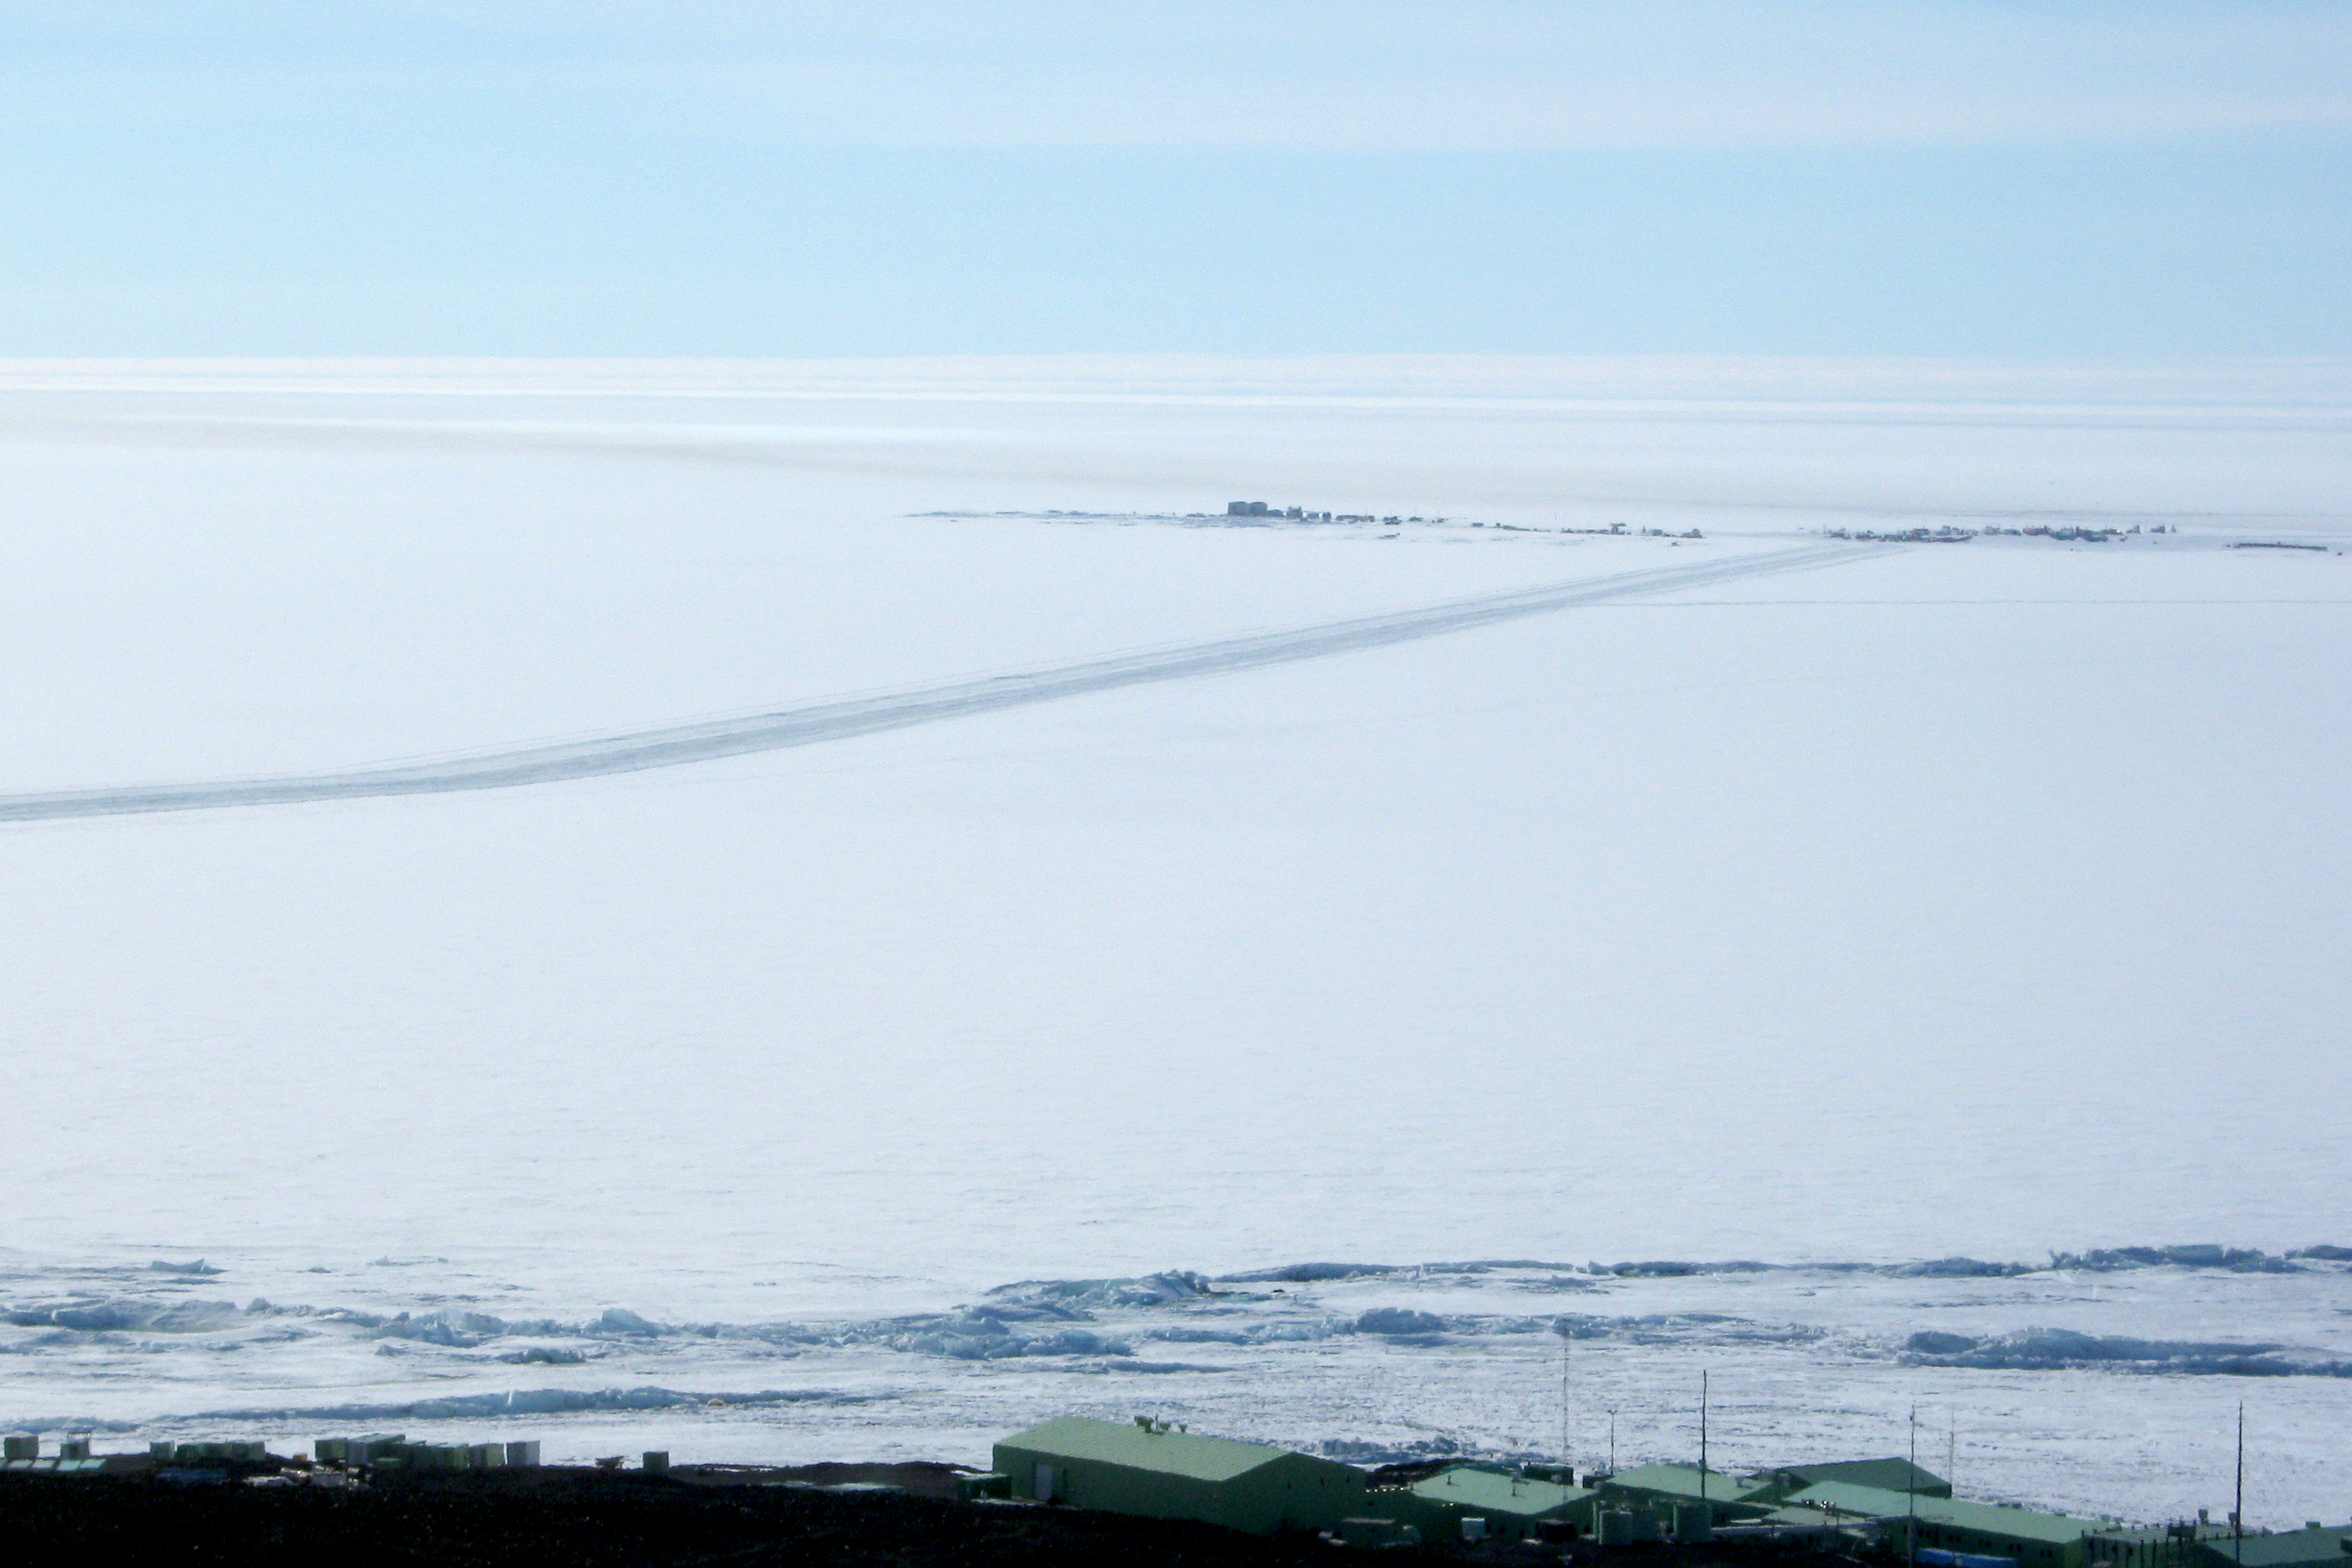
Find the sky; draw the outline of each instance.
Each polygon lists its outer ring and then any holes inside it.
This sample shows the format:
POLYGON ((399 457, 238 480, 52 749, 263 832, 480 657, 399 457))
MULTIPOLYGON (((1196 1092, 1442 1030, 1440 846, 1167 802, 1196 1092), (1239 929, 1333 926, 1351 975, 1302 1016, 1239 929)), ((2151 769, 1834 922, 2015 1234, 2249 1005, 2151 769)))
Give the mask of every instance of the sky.
POLYGON ((1512 0, 948 4, 528 3, 7 0, 0 29, 0 354, 882 355, 954 353, 1728 353, 2139 358, 2352 353, 2352 10, 2321 4, 1682 3, 1619 6, 1512 0))

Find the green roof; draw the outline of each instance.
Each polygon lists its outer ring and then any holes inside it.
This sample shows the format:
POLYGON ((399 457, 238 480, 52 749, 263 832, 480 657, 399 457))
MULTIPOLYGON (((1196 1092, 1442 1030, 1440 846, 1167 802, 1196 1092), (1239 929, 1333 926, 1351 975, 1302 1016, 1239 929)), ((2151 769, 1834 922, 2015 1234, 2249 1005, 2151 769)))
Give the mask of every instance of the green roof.
POLYGON ((1147 1429, 1139 1425, 1070 1416, 1058 1418, 1002 1440, 998 1447, 1074 1459, 1087 1460, 1212 1481, 1228 1481, 1286 1456, 1286 1450, 1266 1446, 1161 1428, 1147 1429))
POLYGON ((1776 1477, 1792 1478, 1800 1486, 1834 1481, 1901 1492, 1949 1489, 1948 1481, 1903 1458, 1884 1458, 1780 1467, 1770 1472, 1776 1477))
POLYGON ((2235 1541, 2229 1538, 2225 1528, 2218 1537, 2208 1537, 2202 1543, 2207 1563, 2218 1559, 2231 1563, 2239 1561, 2241 1552, 2247 1568, 2284 1568, 2290 1564, 2315 1563, 2348 1563, 2346 1542, 2352 1540, 2352 1525, 2295 1531, 2268 1535, 2249 1535, 2235 1541))
POLYGON ((1418 1497, 1433 1502, 1458 1506, 1476 1513, 1535 1518, 1582 1501, 1597 1494, 1585 1489, 1508 1474, 1476 1466, 1463 1466, 1444 1470, 1412 1484, 1409 1490, 1418 1497))
MULTIPOLYGON (((1620 1472, 1608 1478, 1603 1484, 1607 1488, 1697 1500, 1702 1498, 1702 1473, 1696 1466, 1651 1465, 1620 1472)), ((1769 1489, 1766 1485, 1709 1469, 1704 1472, 1704 1500, 1712 1502, 1736 1502, 1769 1489)))
POLYGON ((1907 1512, 1927 1522, 2031 1542, 2065 1544, 2107 1527, 2111 1521, 2086 1520, 1986 1503, 1943 1499, 1838 1482, 1824 1482, 1804 1489, 1785 1500, 1792 1504, 1822 1507, 1839 1514, 1859 1518, 1902 1517, 1907 1512))

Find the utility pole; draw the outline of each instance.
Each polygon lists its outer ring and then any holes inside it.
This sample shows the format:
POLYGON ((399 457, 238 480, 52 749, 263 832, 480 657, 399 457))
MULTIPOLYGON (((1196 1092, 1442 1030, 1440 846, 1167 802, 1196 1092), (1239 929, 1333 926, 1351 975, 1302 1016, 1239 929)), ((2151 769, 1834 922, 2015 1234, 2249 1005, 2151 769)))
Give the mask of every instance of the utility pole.
POLYGON ((1707 1458, 1708 1372, 1702 1369, 1702 1397, 1700 1430, 1700 1463, 1699 1471, 1700 1499, 1703 1504, 1707 1500, 1707 1458))
MULTIPOLYGON (((1570 1365, 1569 1328, 1564 1319, 1560 1325, 1562 1345, 1561 1383, 1561 1434, 1560 1451, 1562 1467, 1572 1476, 1572 1458, 1570 1452, 1570 1365)), ((1565 1476, 1562 1484, 1569 1484, 1565 1476)))
POLYGON ((2238 1406, 2235 1497, 2231 1518, 2234 1562, 2242 1568, 2244 1451, 2244 1403, 2242 1399, 2238 1406))
POLYGON ((1908 1563, 1915 1568, 1916 1563, 1916 1504, 1917 1430, 1916 1409, 1915 1405, 1910 1411, 1910 1462, 1914 1472, 1906 1484, 1906 1552, 1908 1563))

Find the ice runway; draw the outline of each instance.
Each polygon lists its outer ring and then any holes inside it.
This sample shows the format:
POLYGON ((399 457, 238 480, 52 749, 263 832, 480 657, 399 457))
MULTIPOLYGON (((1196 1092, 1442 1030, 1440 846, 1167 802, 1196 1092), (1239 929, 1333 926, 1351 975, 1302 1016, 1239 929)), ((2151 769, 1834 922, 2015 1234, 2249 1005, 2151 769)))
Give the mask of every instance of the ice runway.
POLYGON ((1638 595, 1664 594, 1763 575, 1814 569, 1853 559, 1870 547, 1815 545, 1498 594, 1339 622, 743 716, 401 766, 282 777, 0 796, 0 823, 436 794, 539 784, 672 766, 803 746, 1122 688, 1242 671, 1366 649, 1638 595))

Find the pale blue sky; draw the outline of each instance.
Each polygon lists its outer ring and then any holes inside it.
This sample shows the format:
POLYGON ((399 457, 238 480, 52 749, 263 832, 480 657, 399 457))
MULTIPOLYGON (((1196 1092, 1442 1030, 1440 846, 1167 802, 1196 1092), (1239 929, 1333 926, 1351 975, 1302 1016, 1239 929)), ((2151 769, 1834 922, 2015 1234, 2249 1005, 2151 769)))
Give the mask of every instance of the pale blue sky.
POLYGON ((1739 4, 1298 3, 905 5, 277 3, 10 4, 0 14, 0 353, 873 354, 1090 350, 1886 353, 2073 356, 2352 353, 2352 8, 2337 5, 1739 4))

